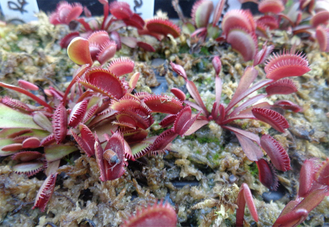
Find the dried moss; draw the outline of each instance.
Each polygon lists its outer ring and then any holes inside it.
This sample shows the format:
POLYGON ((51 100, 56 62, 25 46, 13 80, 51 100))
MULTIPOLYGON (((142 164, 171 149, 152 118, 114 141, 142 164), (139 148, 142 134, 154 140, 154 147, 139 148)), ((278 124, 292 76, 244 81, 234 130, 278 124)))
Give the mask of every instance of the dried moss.
MULTIPOLYGON (((300 166, 306 158, 317 157, 324 158, 328 157, 329 125, 328 120, 329 104, 328 78, 329 72, 328 55, 314 50, 312 44, 307 42, 297 48, 305 48, 312 70, 308 74, 294 80, 299 87, 297 95, 271 97, 270 102, 274 102, 278 99, 287 99, 297 103, 304 108, 302 113, 283 112, 291 125, 288 133, 278 134, 267 125, 253 120, 235 122, 236 125, 258 134, 269 133, 273 135, 288 149, 292 164, 293 170, 288 173, 279 173, 279 179, 286 191, 285 197, 277 202, 265 203, 260 195, 268 190, 259 182, 256 167, 246 157, 234 136, 213 122, 204 127, 193 136, 176 139, 167 154, 154 157, 144 157, 136 162, 130 162, 125 174, 121 178, 108 182, 100 182, 99 172, 95 159, 82 155, 74 161, 74 165, 62 165, 60 169, 56 189, 44 213, 37 209, 31 210, 38 190, 43 182, 36 177, 27 177, 13 173, 8 166, 8 159, 3 160, 0 169, 0 224, 4 226, 45 226, 48 222, 58 226, 78 226, 83 223, 98 226, 118 226, 126 219, 136 212, 137 207, 146 206, 158 199, 164 198, 174 206, 178 214, 178 226, 190 225, 195 226, 229 226, 235 223, 235 203, 240 185, 244 182, 248 183, 253 192, 261 226, 271 226, 287 202, 296 196, 300 166)), ((5 38, 0 39, 0 80, 15 84, 18 78, 28 80, 45 88, 50 85, 64 87, 63 83, 71 76, 75 67, 67 58, 65 51, 59 48, 58 42, 67 32, 66 26, 51 26, 45 15, 41 14, 39 23, 7 28, 0 28, 0 35, 5 38)), ((184 51, 189 48, 183 39, 184 44, 167 42, 161 48, 161 54, 134 53, 125 48, 117 55, 133 55, 134 60, 152 59, 167 56, 170 61, 175 61, 183 66, 190 80, 199 82, 199 90, 209 110, 214 99, 214 71, 209 61, 205 60, 205 56, 194 56, 184 51)), ((220 54, 223 66, 221 76, 224 82, 222 100, 225 104, 230 101, 245 67, 238 55, 210 41, 201 48, 202 55, 220 54)), ((138 62, 135 69, 145 75, 138 81, 137 90, 150 91, 150 87, 158 85, 153 66, 138 62)), ((328 197, 311 214, 306 221, 306 225, 315 226, 328 222, 328 197)), ((177 77, 164 66, 157 68, 159 74, 165 76, 169 88, 182 86, 185 82, 181 77, 177 77)), ((278 49, 291 48, 290 40, 284 32, 276 32, 272 41, 278 49)), ((247 210, 245 214, 247 223, 253 222, 247 210)), ((262 70, 258 70, 260 78, 264 77, 262 70)), ((45 176, 39 174, 40 179, 45 176)), ((197 53, 198 49, 191 51, 197 53)))

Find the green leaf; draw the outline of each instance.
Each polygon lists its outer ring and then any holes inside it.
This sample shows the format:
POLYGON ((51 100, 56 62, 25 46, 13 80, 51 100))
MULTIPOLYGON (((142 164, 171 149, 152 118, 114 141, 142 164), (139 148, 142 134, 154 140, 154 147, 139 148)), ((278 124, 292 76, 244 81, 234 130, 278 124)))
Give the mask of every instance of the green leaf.
POLYGON ((43 130, 39 130, 33 129, 31 135, 32 136, 34 136, 40 139, 42 139, 50 134, 49 132, 42 129, 43 130))
POLYGON ((208 30, 207 34, 208 32, 208 36, 214 39, 218 38, 220 34, 220 30, 219 27, 215 27, 211 25, 213 24, 210 24, 207 29, 208 30))
POLYGON ((194 32, 195 30, 195 29, 194 25, 188 22, 188 23, 182 25, 182 33, 186 34, 190 34, 194 32))
POLYGON ((97 96, 92 96, 89 101, 87 107, 87 109, 91 108, 92 106, 96 104, 101 102, 101 98, 97 96))
MULTIPOLYGON (((32 136, 36 137, 40 139, 42 139, 50 134, 50 133, 44 130, 34 129, 30 129, 32 130, 28 132, 23 134, 20 134, 20 136, 32 136)), ((0 131, 0 139, 5 138, 10 138, 10 135, 13 135, 11 134, 19 132, 27 129, 23 128, 5 128, 0 131)))
POLYGON ((23 130, 24 130, 26 129, 16 128, 4 128, 6 129, 2 129, 0 132, 0 138, 5 138, 14 133, 19 132, 23 130))
POLYGON ((73 145, 63 144, 57 144, 49 146, 48 146, 44 148, 46 159, 48 162, 52 162, 58 160, 75 151, 79 149, 77 147, 73 145))
POLYGON ((41 127, 34 123, 32 116, 20 112, 10 108, 10 107, 3 105, 5 104, 0 104, 0 128, 19 128, 38 129, 42 129, 41 127))
POLYGON ((154 142, 157 137, 158 136, 152 136, 154 137, 150 137, 135 145, 131 147, 132 155, 133 153, 134 158, 139 158, 147 154, 144 152, 146 151, 145 149, 154 142))
POLYGON ((0 157, 3 156, 8 156, 13 154, 17 152, 15 151, 2 151, 2 147, 13 143, 15 142, 11 139, 0 139, 0 157))
POLYGON ((149 143, 139 143, 137 144, 132 147, 131 146, 132 154, 135 155, 137 154, 146 148, 151 144, 152 144, 151 142, 149 143))

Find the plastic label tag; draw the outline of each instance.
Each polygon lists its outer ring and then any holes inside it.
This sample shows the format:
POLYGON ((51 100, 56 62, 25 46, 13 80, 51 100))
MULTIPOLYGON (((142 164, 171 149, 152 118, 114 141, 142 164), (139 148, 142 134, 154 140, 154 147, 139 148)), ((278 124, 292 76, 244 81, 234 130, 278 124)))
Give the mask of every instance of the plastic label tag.
MULTIPOLYGON (((133 12, 138 14, 144 19, 149 19, 153 18, 154 14, 154 0, 123 0, 123 1, 128 3, 130 6, 133 12)), ((170 4, 170 1, 169 2, 170 4)))
POLYGON ((0 0, 0 5, 6 21, 14 22, 20 23, 29 22, 33 20, 37 20, 37 18, 34 14, 39 12, 39 10, 38 5, 36 0, 0 0))
MULTIPOLYGON (((235 9, 239 9, 241 8, 241 4, 239 0, 229 0, 228 3, 229 7, 226 12, 223 11, 223 13, 225 13, 229 11, 235 9)), ((220 0, 212 0, 214 7, 214 9, 217 5, 219 1, 220 0)), ((225 6, 224 9, 226 6, 225 4, 225 6)))

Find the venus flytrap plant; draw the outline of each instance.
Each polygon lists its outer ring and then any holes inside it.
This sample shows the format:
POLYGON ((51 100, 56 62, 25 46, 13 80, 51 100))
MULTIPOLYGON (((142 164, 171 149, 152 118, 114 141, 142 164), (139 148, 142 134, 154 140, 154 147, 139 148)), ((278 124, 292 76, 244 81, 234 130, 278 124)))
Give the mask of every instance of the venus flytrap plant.
POLYGON ((163 203, 162 199, 159 203, 159 204, 155 203, 154 205, 150 206, 149 204, 147 208, 140 208, 135 215, 130 217, 129 219, 124 221, 123 225, 120 226, 122 227, 127 227, 140 226, 149 227, 160 226, 175 227, 177 223, 177 216, 175 210, 167 203, 163 203))
POLYGON ((274 224, 274 227, 285 226, 297 226, 303 222, 314 208, 321 203, 325 196, 329 196, 329 159, 326 160, 320 163, 319 160, 313 159, 308 159, 303 163, 300 173, 299 184, 299 192, 296 199, 289 202, 283 210, 278 218, 274 224))
POLYGON ((55 25, 60 24, 64 24, 68 25, 71 21, 75 20, 80 16, 83 11, 83 7, 82 6, 80 3, 69 4, 68 2, 60 2, 62 3, 58 4, 57 8, 49 17, 50 22, 55 25))
MULTIPOLYGON (((226 1, 220 1, 213 12, 213 2, 206 0, 197 1, 193 8, 193 23, 184 25, 195 31, 190 35, 204 41, 209 37, 230 43, 233 49, 240 53, 245 61, 253 60, 253 65, 246 68, 232 98, 228 104, 221 103, 222 83, 220 76, 222 65, 219 57, 214 57, 212 63, 215 70, 215 100, 210 111, 206 106, 194 82, 190 81, 183 67, 177 64, 171 63, 172 69, 186 81, 186 87, 192 99, 188 100, 184 92, 176 88, 171 89, 172 95, 157 95, 144 92, 133 93, 141 73, 134 73, 134 61, 127 58, 112 59, 123 43, 133 48, 139 46, 150 51, 154 51, 153 47, 132 37, 120 36, 118 29, 128 26, 137 27, 139 35, 148 35, 160 40, 169 35, 175 38, 180 37, 180 29, 170 21, 155 18, 145 22, 123 2, 114 2, 109 5, 107 0, 99 0, 104 7, 104 17, 100 24, 95 20, 88 21, 79 17, 84 9, 86 16, 90 16, 90 12, 78 4, 61 3, 50 19, 53 24, 68 24, 74 20, 80 23, 83 28, 78 32, 71 33, 62 40, 61 45, 67 48, 69 58, 79 66, 65 92, 52 88, 45 89, 46 98, 34 94, 38 87, 26 81, 18 80, 18 87, 1 82, 0 86, 25 94, 39 105, 30 105, 8 97, 1 97, 0 102, 0 156, 10 156, 14 162, 13 171, 30 177, 44 170, 46 178, 39 191, 33 207, 44 211, 54 191, 58 168, 63 157, 79 149, 89 157, 95 157, 102 181, 114 180, 123 176, 129 163, 143 156, 163 153, 175 138, 192 134, 211 121, 235 134, 247 158, 258 165, 260 182, 272 190, 276 190, 279 183, 274 169, 285 172, 291 169, 289 155, 279 142, 267 134, 261 136, 235 126, 235 120, 250 119, 263 121, 279 132, 284 133, 290 127, 285 117, 273 110, 279 108, 296 112, 301 111, 301 107, 294 103, 286 100, 279 100, 272 105, 262 100, 273 95, 286 95, 296 92, 297 88, 289 77, 302 75, 310 70, 306 57, 292 50, 274 54, 268 58, 274 47, 265 43, 259 52, 257 46, 257 36, 268 36, 264 29, 274 29, 282 25, 278 19, 285 16, 275 16, 284 10, 282 1, 264 0, 260 2, 259 9, 267 15, 255 19, 248 11, 239 10, 228 12, 224 17, 222 23, 222 35, 218 37, 221 31, 217 24, 226 1), (155 123, 154 116, 157 112, 166 115, 158 124, 165 130, 157 136, 149 136, 149 130, 155 123), (256 83, 258 73, 256 66, 265 63, 265 79, 256 83), (211 24, 207 23, 212 12, 214 18, 211 24), (130 79, 126 80, 126 74, 130 74, 130 79)), ((301 170, 298 198, 287 205, 276 222, 275 226, 296 226, 306 218, 309 212, 317 206, 328 193, 328 159, 320 164, 313 160, 307 160, 301 170)), ((167 204, 160 203, 139 212, 125 222, 123 226, 147 225, 155 226, 161 224, 168 226, 175 226, 177 221, 174 209, 167 204)), ((243 183, 237 197, 236 226, 244 225, 244 209, 246 204, 254 220, 258 223, 258 216, 251 192, 247 184, 243 183)), ((315 36, 319 41, 322 50, 329 50, 325 38, 328 34, 328 28, 324 27, 327 13, 322 11, 311 18, 311 26, 316 27, 315 36)), ((293 27, 297 27, 301 20, 298 16, 293 27)))
POLYGON ((258 216, 257 212, 250 189, 246 183, 243 183, 240 188, 237 199, 237 206, 238 206, 236 214, 236 226, 243 226, 244 218, 244 212, 245 206, 246 204, 255 222, 258 222, 258 216))
POLYGON ((92 65, 93 61, 98 60, 100 63, 102 65, 114 56, 116 52, 116 43, 110 40, 109 34, 105 31, 98 31, 93 33, 86 39, 79 37, 73 39, 70 43, 67 50, 68 52, 69 58, 73 60, 76 64, 81 65, 87 64, 92 65))
POLYGON ((271 30, 279 28, 283 30, 292 30, 292 35, 302 35, 319 43, 320 49, 322 51, 328 52, 329 43, 327 37, 329 37, 328 25, 329 19, 329 9, 323 6, 322 1, 302 1, 290 3, 288 2, 285 4, 292 4, 286 11, 283 1, 279 0, 263 0, 258 5, 258 10, 266 15, 260 17, 256 20, 257 24, 257 33, 262 36, 267 37, 271 37, 271 30))
POLYGON ((225 5, 226 1, 220 0, 215 7, 212 1, 208 0, 199 0, 195 2, 192 8, 191 13, 191 18, 192 19, 188 20, 183 16, 182 11, 177 1, 173 0, 172 3, 175 9, 183 23, 182 29, 184 33, 191 34, 192 42, 196 38, 204 41, 209 38, 217 39, 220 33, 220 29, 218 25, 218 22, 221 16, 223 9, 225 5), (208 22, 213 14, 213 18, 211 23, 208 22))
POLYGON ((222 28, 222 33, 221 37, 232 46, 233 49, 241 54, 245 62, 246 61, 253 60, 258 50, 257 44, 256 23, 250 11, 246 10, 233 10, 226 13, 221 24, 222 28))
POLYGON ((254 105, 253 104, 268 96, 276 94, 287 94, 296 90, 292 83, 278 80, 285 76, 299 76, 309 71, 306 59, 300 55, 288 54, 284 53, 269 60, 265 68, 267 75, 267 79, 256 83, 250 87, 257 75, 257 71, 252 67, 246 68, 237 89, 227 107, 220 103, 220 98, 222 82, 219 76, 220 60, 216 58, 212 61, 216 70, 216 91, 217 97, 211 112, 207 110, 194 83, 188 80, 184 69, 179 65, 171 63, 173 70, 185 79, 187 83, 186 87, 196 103, 185 101, 186 104, 202 112, 202 116, 199 117, 189 132, 193 132, 204 125, 213 120, 222 127, 235 133, 239 140, 244 151, 249 159, 253 161, 260 159, 263 154, 257 145, 261 146, 259 137, 251 133, 244 132, 240 129, 227 125, 235 120, 242 119, 256 119, 261 120, 271 125, 278 131, 283 132, 289 125, 283 116, 271 109, 271 105, 265 102, 254 105), (260 94, 247 100, 235 108, 234 108, 240 101, 244 100, 247 96, 265 86, 270 86, 267 94, 260 94), (283 83, 287 84, 287 89, 282 86, 283 83), (281 72, 285 70, 285 75, 281 72))
MULTIPOLYGON (((1 156, 11 156, 17 164, 12 169, 17 173, 31 176, 44 170, 47 176, 46 181, 40 189, 34 207, 44 210, 54 190, 57 173, 61 158, 77 150, 76 142, 84 153, 90 157, 95 155, 100 172, 101 181, 113 180, 122 176, 125 171, 124 166, 128 166, 127 160, 133 160, 147 154, 157 154, 164 151, 167 145, 176 137, 185 133, 196 118, 192 116, 190 107, 183 108, 181 100, 165 95, 156 95, 144 93, 131 94, 137 84, 140 74, 135 72, 127 82, 124 75, 134 71, 134 62, 127 58, 113 59, 108 66, 104 66, 114 55, 116 51, 116 45, 105 31, 97 31, 89 35, 87 39, 79 37, 73 39, 67 49, 69 58, 80 66, 75 73, 72 80, 64 93, 52 87, 45 89, 48 101, 32 93, 24 88, 35 90, 36 86, 24 81, 18 81, 23 88, 0 82, 0 86, 25 94, 42 106, 37 108, 7 97, 1 99, 0 111, 5 112, 4 117, 10 117, 10 121, 0 122, 2 142, 1 140, 1 156), (174 121, 166 126, 174 126, 158 136, 148 137, 148 130, 154 122, 153 113, 163 113, 175 116, 174 121), (94 61, 98 61, 102 66, 93 66, 94 61), (70 140, 68 136, 73 136, 76 143, 70 140)), ((116 7, 112 13, 122 15, 124 12, 118 12, 116 7)), ((171 28, 165 28, 161 29, 171 33, 171 28)), ((152 27, 159 22, 152 22, 152 27)), ((123 10, 127 10, 124 5, 123 10)))
MULTIPOLYGON (((224 129, 227 129, 235 134, 244 152, 249 160, 256 162, 259 170, 259 181, 272 190, 277 190, 278 181, 273 166, 280 171, 287 171, 291 169, 289 156, 281 144, 268 134, 263 135, 260 139, 256 134, 238 128, 231 125, 235 120, 246 119, 254 119, 262 121, 270 125, 278 131, 283 133, 290 126, 285 118, 280 114, 272 109, 273 105, 271 105, 267 102, 259 102, 264 98, 278 94, 291 94, 297 90, 292 81, 284 77, 296 76, 300 76, 310 70, 306 59, 302 54, 284 51, 280 54, 276 54, 269 58, 265 66, 266 79, 252 84, 255 80, 258 74, 257 70, 251 66, 246 68, 243 75, 233 96, 227 106, 220 102, 222 82, 219 76, 221 69, 221 62, 218 56, 211 61, 215 70, 215 89, 216 97, 211 111, 208 111, 194 83, 189 80, 183 67, 171 62, 172 69, 186 80, 186 88, 195 102, 185 100, 183 103, 199 111, 195 121, 186 132, 184 135, 188 135, 196 131, 210 121, 214 121, 224 129), (248 97, 249 95, 265 86, 266 94, 258 94, 252 97, 248 97), (262 158, 264 154, 262 150, 266 152, 270 159, 272 164, 262 158)), ((247 185, 242 186, 238 199, 239 208, 237 211, 237 225, 243 225, 244 205, 247 201, 251 213, 257 222, 257 216, 250 193, 247 185)), ((264 45, 263 49, 251 57, 254 61, 254 66, 264 62, 271 51, 273 47, 264 45)), ((287 102, 289 109, 298 111, 301 109, 292 103, 287 102)), ((185 97, 175 90, 175 91, 183 100, 185 97)), ((280 104, 286 101, 281 101, 275 105, 279 108, 280 104)))
POLYGON ((15 163, 13 167, 13 171, 19 174, 24 174, 31 176, 43 170, 49 172, 48 177, 42 187, 39 191, 34 208, 38 207, 43 211, 52 193, 55 184, 56 174, 54 175, 59 164, 59 160, 77 149, 71 142, 65 141, 66 133, 66 111, 61 103, 56 109, 44 101, 40 102, 42 99, 31 93, 25 89, 2 83, 1 87, 9 88, 27 95, 35 101, 45 105, 38 108, 33 108, 28 112, 22 108, 20 102, 12 100, 1 99, 0 109, 6 113, 1 115, 5 118, 5 122, 1 122, 1 156, 7 156, 11 155, 15 163), (53 117, 53 123, 50 122, 53 117), (5 117, 8 113, 10 116, 5 117))
POLYGON ((274 0, 263 0, 258 4, 258 8, 260 12, 265 13, 270 13, 277 14, 281 12, 285 9, 283 2, 284 1, 274 0))
POLYGON ((101 181, 113 180, 119 178, 124 174, 125 170, 123 167, 125 163, 124 156, 125 148, 130 148, 124 144, 125 142, 123 136, 119 132, 115 132, 111 137, 107 137, 106 140, 107 141, 104 150, 98 140, 95 141, 94 146, 96 159, 100 170, 100 177, 101 181))
MULTIPOLYGON (((218 24, 226 1, 220 0, 214 8, 212 1, 208 0, 198 0, 193 6, 191 14, 191 22, 185 22, 183 29, 184 33, 190 34, 192 42, 201 40, 204 41, 209 38, 211 38, 221 43, 226 42, 232 45, 233 49, 240 53, 245 61, 252 60, 257 51, 257 45, 256 22, 249 10, 234 10, 230 11, 225 14, 221 23, 221 30, 218 24), (212 23, 209 23, 209 17, 213 14, 212 23)), ((179 9, 180 7, 174 1, 175 8, 179 9)), ((180 17, 184 17, 180 15, 180 10, 177 11, 180 17)), ((202 45, 203 41, 199 43, 202 45)))
MULTIPOLYGON (((258 50, 257 41, 257 37, 271 38, 272 34, 272 30, 280 28, 284 30, 287 29, 292 29, 294 35, 304 33, 309 34, 309 38, 318 41, 321 50, 328 52, 329 46, 328 38, 329 34, 328 23, 329 19, 329 11, 316 1, 308 5, 310 14, 303 14, 303 10, 307 8, 306 4, 300 3, 300 10, 298 1, 292 5, 292 9, 288 11, 287 15, 282 13, 285 8, 284 4, 282 0, 264 0, 258 3, 259 11, 265 15, 253 16, 249 10, 231 10, 224 15, 221 24, 221 32, 217 24, 221 16, 225 1, 219 1, 213 13, 213 3, 208 0, 199 0, 194 4, 191 15, 192 19, 192 23, 186 22, 183 26, 183 31, 191 35, 192 40, 197 37, 204 41, 208 38, 212 38, 221 43, 226 42, 230 44, 234 50, 241 54, 245 61, 253 60, 258 50), (310 20, 310 25, 299 25, 306 20, 310 20), (209 24, 209 18, 214 12, 212 24, 209 24), (290 25, 285 25, 287 20, 290 25), (315 3, 315 9, 313 9, 315 3)), ((174 1, 175 8, 180 8, 174 1)), ((179 14, 181 10, 177 10, 179 14)))
MULTIPOLYGON (((153 46, 141 39, 122 35, 119 30, 126 27, 133 27, 138 29, 138 34, 142 37, 145 35, 152 36, 160 41, 168 35, 172 35, 175 38, 179 37, 180 33, 180 28, 171 21, 157 18, 151 19, 146 22, 137 14, 132 11, 128 3, 124 2, 113 1, 109 4, 108 0, 98 0, 103 6, 103 19, 100 24, 96 19, 91 18, 87 19, 83 17, 79 17, 83 11, 90 17, 90 13, 85 6, 85 9, 78 3, 70 4, 66 2, 61 2, 54 13, 50 17, 50 22, 55 25, 60 24, 68 24, 72 21, 78 22, 81 26, 79 31, 74 31, 65 36, 61 41, 61 48, 67 48, 69 44, 74 45, 71 41, 76 38, 84 39, 97 31, 101 31, 109 34, 110 39, 115 45, 116 50, 121 50, 122 43, 131 48, 141 47, 147 51, 154 52, 155 50, 153 46)), ((100 48, 94 46, 94 41, 89 41, 94 48, 100 48)), ((101 46, 102 50, 107 49, 107 46, 101 46)))
POLYGON ((319 25, 316 29, 315 35, 316 39, 319 44, 320 48, 320 50, 325 52, 329 52, 329 28, 321 25, 319 25))

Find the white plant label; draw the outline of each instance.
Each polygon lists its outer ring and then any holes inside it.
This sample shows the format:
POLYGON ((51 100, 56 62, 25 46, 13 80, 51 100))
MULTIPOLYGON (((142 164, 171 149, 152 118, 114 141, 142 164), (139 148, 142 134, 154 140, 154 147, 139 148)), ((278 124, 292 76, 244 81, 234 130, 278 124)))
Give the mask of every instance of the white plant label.
POLYGON ((25 22, 29 22, 37 19, 38 18, 34 15, 39 12, 39 10, 38 5, 36 0, 0 0, 0 5, 6 21, 16 22, 20 23, 25 22))
MULTIPOLYGON (((230 0, 229 2, 228 0, 229 7, 228 11, 231 10, 236 9, 240 9, 241 7, 241 2, 240 4, 239 0, 230 0)), ((219 0, 212 0, 212 1, 215 8, 219 0)))
MULTIPOLYGON (((131 9, 133 12, 138 14, 144 19, 148 19, 153 18, 154 14, 154 0, 122 0, 130 5, 131 9)), ((169 4, 171 4, 171 2, 172 1, 168 0, 169 4)))

